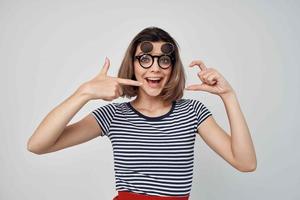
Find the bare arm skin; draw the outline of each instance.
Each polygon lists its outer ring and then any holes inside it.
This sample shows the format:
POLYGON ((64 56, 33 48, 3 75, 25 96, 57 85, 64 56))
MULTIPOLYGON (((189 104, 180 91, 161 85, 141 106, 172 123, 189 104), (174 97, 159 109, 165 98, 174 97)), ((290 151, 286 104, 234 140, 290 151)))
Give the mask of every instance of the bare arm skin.
POLYGON ((201 84, 197 84, 189 85, 186 89, 190 90, 203 91, 218 95, 223 100, 230 125, 231 134, 226 133, 216 122, 212 116, 209 117, 198 126, 198 133, 209 146, 225 160, 234 167, 240 171, 245 172, 250 172, 255 170, 257 166, 257 163, 255 151, 248 126, 239 104, 236 94, 234 90, 229 83, 223 76, 223 75, 213 68, 207 68, 203 61, 199 60, 194 60, 188 67, 198 66, 201 70, 198 74, 198 76, 202 82, 201 84))
POLYGON ((81 142, 80 140, 86 140, 90 137, 95 137, 101 133, 98 127, 93 124, 91 117, 86 117, 80 121, 67 127, 66 126, 73 117, 88 101, 88 97, 77 91, 69 97, 59 105, 56 107, 44 118, 28 141, 27 146, 28 150, 34 153, 38 154, 42 154, 52 150, 60 149, 65 146, 61 146, 59 149, 59 144, 67 142, 70 145, 74 145, 74 141, 81 142), (63 141, 57 140, 61 137, 64 141, 68 137, 70 137, 72 132, 73 142, 63 141), (85 134, 79 135, 78 132, 85 131, 85 134), (59 141, 58 144, 55 142, 59 141))
POLYGON ((230 124, 231 134, 226 133, 217 123, 214 118, 210 116, 198 126, 198 132, 199 134, 209 147, 222 157, 226 161, 230 164, 235 168, 242 172, 250 172, 255 170, 257 164, 255 150, 247 124, 239 105, 238 101, 234 93, 227 96, 221 96, 224 103, 230 124))
POLYGON ((89 81, 83 84, 69 97, 51 111, 42 121, 27 142, 27 150, 36 154, 43 154, 56 151, 88 141, 100 135, 102 131, 96 120, 92 114, 89 114, 79 121, 67 126, 67 125, 74 116, 89 100, 98 99, 110 101, 117 98, 122 95, 123 92, 120 84, 124 84, 138 86, 142 85, 137 81, 107 76, 107 72, 109 68, 109 61, 107 58, 100 73, 95 77, 89 81))

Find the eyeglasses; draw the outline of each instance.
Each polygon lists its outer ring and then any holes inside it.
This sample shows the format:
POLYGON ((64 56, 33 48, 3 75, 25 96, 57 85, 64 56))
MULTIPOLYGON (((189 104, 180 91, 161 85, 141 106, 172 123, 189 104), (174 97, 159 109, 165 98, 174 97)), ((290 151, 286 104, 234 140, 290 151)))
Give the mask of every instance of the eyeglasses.
POLYGON ((172 56, 163 54, 163 55, 158 56, 154 56, 150 54, 144 54, 140 55, 134 57, 137 59, 138 59, 139 63, 142 67, 146 69, 151 67, 152 66, 154 62, 154 58, 158 58, 158 64, 162 69, 166 69, 170 67, 174 62, 175 59, 172 56))

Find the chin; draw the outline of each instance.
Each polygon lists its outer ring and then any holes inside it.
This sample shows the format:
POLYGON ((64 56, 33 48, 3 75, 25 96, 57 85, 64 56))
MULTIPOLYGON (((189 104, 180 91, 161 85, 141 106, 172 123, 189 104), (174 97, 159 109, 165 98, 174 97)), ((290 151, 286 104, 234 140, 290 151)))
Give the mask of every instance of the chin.
POLYGON ((161 94, 163 87, 159 88, 152 88, 148 86, 144 87, 146 88, 140 88, 144 90, 143 91, 148 95, 151 96, 159 96, 161 94))
POLYGON ((150 96, 156 97, 154 96, 159 96, 161 93, 161 91, 154 91, 152 92, 148 92, 146 93, 150 96))

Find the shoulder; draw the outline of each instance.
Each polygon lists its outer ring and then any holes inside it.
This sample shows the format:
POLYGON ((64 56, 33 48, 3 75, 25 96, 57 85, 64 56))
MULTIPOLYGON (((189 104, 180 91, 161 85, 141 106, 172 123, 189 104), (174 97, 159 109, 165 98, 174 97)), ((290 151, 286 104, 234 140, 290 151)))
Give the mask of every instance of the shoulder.
POLYGON ((197 114, 203 113, 207 113, 211 114, 209 107, 205 105, 206 104, 201 101, 202 100, 192 99, 184 99, 183 102, 185 102, 190 105, 197 114))
POLYGON ((101 113, 114 114, 120 109, 122 103, 111 102, 109 103, 105 103, 107 104, 97 106, 92 112, 92 113, 97 114, 101 113))
POLYGON ((97 109, 106 108, 116 109, 119 108, 122 103, 112 102, 108 103, 106 103, 102 105, 99 105, 97 108, 97 109))
POLYGON ((202 101, 195 99, 187 98, 183 98, 179 100, 177 100, 178 105, 179 104, 188 104, 193 106, 194 107, 196 106, 197 107, 205 104, 202 103, 202 101))

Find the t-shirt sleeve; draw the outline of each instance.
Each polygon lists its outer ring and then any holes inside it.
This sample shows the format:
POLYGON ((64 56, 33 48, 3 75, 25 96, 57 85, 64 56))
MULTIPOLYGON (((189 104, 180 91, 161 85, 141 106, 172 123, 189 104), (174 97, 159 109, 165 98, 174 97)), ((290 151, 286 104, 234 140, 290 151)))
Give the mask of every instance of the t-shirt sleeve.
POLYGON ((200 124, 206 119, 210 116, 212 115, 212 113, 203 103, 198 100, 192 99, 191 102, 194 108, 196 114, 197 120, 197 126, 198 128, 200 124))
POLYGON ((101 136, 108 136, 110 126, 113 119, 115 115, 116 111, 116 103, 111 103, 106 105, 105 105, 98 108, 92 111, 91 114, 94 116, 102 131, 101 134, 101 136))

